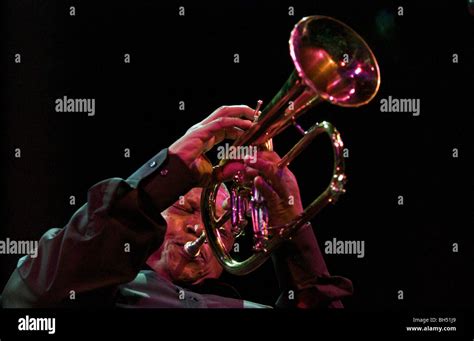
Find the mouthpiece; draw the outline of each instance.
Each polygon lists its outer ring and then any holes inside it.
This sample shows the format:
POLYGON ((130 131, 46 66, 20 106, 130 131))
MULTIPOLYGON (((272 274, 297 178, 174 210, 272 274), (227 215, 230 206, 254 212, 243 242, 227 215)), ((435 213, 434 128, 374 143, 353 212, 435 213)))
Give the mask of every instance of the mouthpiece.
POLYGON ((187 242, 184 246, 184 250, 187 255, 192 258, 194 258, 198 256, 200 252, 200 249, 202 246, 206 241, 206 237, 205 232, 202 232, 202 233, 196 240, 187 242))

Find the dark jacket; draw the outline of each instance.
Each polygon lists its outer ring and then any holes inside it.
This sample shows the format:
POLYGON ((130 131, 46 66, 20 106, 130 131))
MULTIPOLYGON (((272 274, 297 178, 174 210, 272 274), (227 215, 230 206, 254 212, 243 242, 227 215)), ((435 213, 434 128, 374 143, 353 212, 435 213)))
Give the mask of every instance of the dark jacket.
MULTIPOLYGON (((149 307, 171 307, 244 307, 243 301, 214 295, 193 293, 192 289, 185 289, 188 301, 182 302, 178 286, 164 280, 152 272, 141 271, 147 259, 162 244, 166 230, 166 223, 160 213, 195 186, 195 180, 179 158, 171 154, 165 148, 126 180, 113 178, 98 183, 89 189, 87 203, 76 212, 64 228, 48 230, 40 239, 37 257, 24 256, 12 274, 2 294, 2 306, 14 308, 105 305, 149 307), (169 297, 161 301, 153 301, 153 297, 169 297)), ((352 283, 345 278, 329 275, 312 229, 308 227, 300 230, 291 241, 286 242, 272 257, 282 293, 275 304, 279 307, 343 307, 339 299, 352 293, 352 283)))

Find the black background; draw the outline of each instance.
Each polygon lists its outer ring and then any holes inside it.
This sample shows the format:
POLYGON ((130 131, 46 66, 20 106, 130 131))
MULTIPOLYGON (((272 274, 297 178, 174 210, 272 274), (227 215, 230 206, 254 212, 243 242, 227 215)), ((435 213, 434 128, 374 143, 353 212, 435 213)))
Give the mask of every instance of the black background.
MULTIPOLYGON (((333 237, 343 240, 365 240, 366 254, 361 260, 354 255, 325 255, 331 273, 351 278, 355 288, 354 296, 343 301, 349 311, 433 310, 472 310, 473 219, 472 151, 473 105, 474 17, 469 15, 466 1, 375 1, 371 4, 355 1, 291 1, 278 4, 270 1, 199 2, 119 1, 12 1, 2 2, 2 98, 1 117, 2 175, 1 238, 37 239, 50 227, 62 227, 85 200, 88 188, 97 182, 112 177, 125 178, 161 149, 168 146, 190 127, 222 104, 243 104, 254 106, 259 98, 267 104, 293 70, 288 50, 289 32, 301 17, 315 14, 332 16, 346 23, 363 36, 376 55, 381 69, 382 81, 378 95, 369 105, 356 109, 339 108, 323 103, 305 117, 302 124, 307 127, 314 121, 329 120, 338 128, 350 153, 347 159, 347 192, 336 205, 325 210, 312 221, 320 244, 333 237), (71 98, 96 98, 96 115, 88 118, 86 113, 56 113, 54 100, 66 95, 71 98), (409 113, 380 113, 380 98, 421 98, 421 114, 416 118, 409 113), (22 148, 22 159, 14 158, 14 148, 22 148), (14 53, 21 53, 22 64, 14 64, 14 53), (185 6, 186 16, 178 17, 178 6, 185 6), (123 63, 124 53, 131 53, 131 64, 123 63), (69 195, 76 195, 76 206, 69 206, 69 195), (124 148, 131 148, 131 158, 123 158, 124 148), (240 64, 233 63, 233 53, 240 53, 240 64), (452 53, 459 54, 459 64, 452 64, 452 53), (178 111, 178 103, 185 100, 186 111, 178 111), (452 148, 459 148, 459 158, 452 158, 452 148), (404 300, 397 300, 397 290, 404 290, 404 300), (404 206, 397 205, 398 195, 404 195, 404 206), (459 243, 459 253, 452 253, 453 242, 459 243), (69 16, 69 8, 76 6, 76 17, 69 16), (288 16, 288 6, 295 7, 295 16, 288 16), (397 16, 398 6, 403 6, 404 16, 397 16)), ((330 176, 329 144, 322 138, 293 166, 306 202, 325 186, 330 176)), ((245 298, 271 305, 279 294, 270 262, 253 274, 240 278, 224 274, 224 279, 235 285, 245 298)), ((2 255, 1 259, 0 288, 6 283, 18 257, 2 255)), ((276 150, 283 151, 299 136, 290 131, 275 140, 276 150)))

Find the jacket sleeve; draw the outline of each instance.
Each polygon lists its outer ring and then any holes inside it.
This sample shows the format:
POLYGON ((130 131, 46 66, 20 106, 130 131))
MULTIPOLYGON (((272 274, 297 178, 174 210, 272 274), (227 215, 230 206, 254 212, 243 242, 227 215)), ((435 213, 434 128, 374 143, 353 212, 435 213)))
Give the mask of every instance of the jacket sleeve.
POLYGON ((39 240, 37 257, 26 256, 21 259, 11 276, 2 294, 2 306, 11 308, 46 307, 83 304, 93 297, 94 304, 101 303, 106 304, 110 303, 118 285, 133 280, 144 265, 149 255, 161 245, 166 231, 166 223, 160 213, 193 187, 195 181, 180 159, 170 154, 164 149, 127 179, 113 178, 99 182, 89 189, 87 203, 76 212, 64 228, 48 230, 39 240))
POLYGON ((276 303, 276 307, 282 307, 287 308, 291 307, 324 309, 329 308, 343 308, 340 298, 352 295, 353 289, 351 281, 343 277, 330 275, 327 268, 313 230, 310 224, 306 224, 293 236, 291 240, 286 241, 273 253, 272 258, 279 283, 281 293, 276 303))

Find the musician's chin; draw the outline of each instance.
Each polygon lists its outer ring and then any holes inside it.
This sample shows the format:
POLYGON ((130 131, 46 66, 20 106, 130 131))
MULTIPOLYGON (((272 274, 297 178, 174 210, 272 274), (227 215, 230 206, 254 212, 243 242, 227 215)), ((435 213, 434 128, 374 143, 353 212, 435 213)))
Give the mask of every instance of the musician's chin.
POLYGON ((169 274, 173 282, 190 284, 197 283, 201 281, 208 276, 210 272, 209 265, 200 254, 196 258, 191 258, 185 253, 183 245, 176 243, 170 243, 161 256, 165 256, 169 274))

